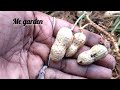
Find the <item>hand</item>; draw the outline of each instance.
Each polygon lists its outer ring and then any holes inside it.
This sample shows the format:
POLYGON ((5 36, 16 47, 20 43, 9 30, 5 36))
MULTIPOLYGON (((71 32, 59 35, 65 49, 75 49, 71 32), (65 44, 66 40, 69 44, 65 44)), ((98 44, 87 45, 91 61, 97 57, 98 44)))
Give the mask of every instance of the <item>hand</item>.
MULTIPOLYGON (((27 11, 29 12, 0 12, 0 40, 0 78, 25 78, 29 78, 33 79, 37 77, 40 69, 42 68, 44 64, 47 64, 49 55, 50 49, 55 39, 55 37, 58 31, 61 27, 67 27, 72 28, 70 27, 74 26, 66 21, 60 19, 56 19, 56 23, 55 28, 53 31, 52 25, 53 21, 53 17, 47 15, 40 12, 33 12, 27 11), (30 20, 36 18, 40 20, 43 20, 43 24, 35 25, 28 25, 24 26, 20 24, 18 25, 14 25, 12 21, 13 21, 14 18, 18 18, 21 20, 25 20, 23 19, 30 20)), ((115 64, 115 60, 113 56, 109 54, 106 57, 99 61, 91 65, 85 66, 81 66, 76 63, 76 59, 79 53, 80 53, 86 50, 90 49, 90 47, 96 44, 103 42, 103 39, 98 35, 94 33, 90 32, 86 30, 83 30, 83 32, 86 36, 87 37, 87 41, 85 45, 83 47, 79 49, 77 53, 73 58, 65 60, 66 59, 64 59, 59 62, 55 63, 51 61, 50 62, 50 67, 46 69, 45 70, 45 79, 79 79, 84 78, 103 79, 107 79, 111 78, 112 74, 112 69, 114 68, 115 64)), ((78 27, 76 27, 73 32, 78 32, 78 27)))

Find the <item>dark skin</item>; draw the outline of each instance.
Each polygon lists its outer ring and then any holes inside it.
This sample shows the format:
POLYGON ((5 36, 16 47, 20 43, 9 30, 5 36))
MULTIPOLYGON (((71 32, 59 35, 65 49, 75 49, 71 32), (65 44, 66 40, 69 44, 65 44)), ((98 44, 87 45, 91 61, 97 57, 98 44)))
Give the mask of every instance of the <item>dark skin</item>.
MULTIPOLYGON (((43 65, 47 64, 49 52, 52 45, 55 39, 56 35, 60 28, 65 27, 71 28, 73 25, 66 21, 60 19, 56 19, 56 25, 54 31, 53 30, 52 25, 53 21, 53 17, 47 15, 40 12, 34 12, 30 11, 26 12, 11 12, 3 11, 5 12, 0 12, 0 78, 7 79, 5 78, 12 79, 10 78, 21 79, 33 79, 37 78, 39 71, 43 66, 43 65), (36 18, 40 20, 43 20, 43 24, 29 25, 24 26, 20 24, 18 25, 13 24, 13 20, 14 18, 18 18, 21 20, 29 20, 33 19, 34 20, 36 18)), ((82 66, 77 64, 76 61, 77 56, 82 52, 86 50, 88 50, 94 45, 99 43, 103 43, 103 41, 102 37, 94 33, 90 32, 86 30, 82 30, 85 35, 86 35, 87 39, 87 40, 84 46, 78 50, 74 57, 66 59, 64 59, 59 62, 50 62, 50 66, 45 70, 45 79, 80 79, 84 78, 101 79, 110 79, 112 76, 112 69, 114 68, 115 64, 115 60, 113 56, 109 54, 105 57, 99 61, 87 66, 82 66)), ((78 27, 74 27, 76 28, 73 31, 73 33, 79 32, 78 27)))

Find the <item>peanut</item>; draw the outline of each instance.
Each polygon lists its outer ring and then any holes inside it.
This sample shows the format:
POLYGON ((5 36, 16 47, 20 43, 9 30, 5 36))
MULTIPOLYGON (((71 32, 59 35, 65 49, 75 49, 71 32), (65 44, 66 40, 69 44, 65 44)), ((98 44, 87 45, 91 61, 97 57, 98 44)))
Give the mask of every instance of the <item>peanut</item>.
POLYGON ((57 61, 61 60, 64 56, 66 51, 66 50, 72 42, 73 38, 73 34, 71 30, 71 29, 64 27, 62 28, 58 31, 58 32, 55 40, 51 48, 50 55, 50 60, 57 61))
POLYGON ((74 34, 72 43, 69 47, 66 52, 66 57, 72 57, 78 50, 78 49, 84 45, 86 40, 86 36, 82 33, 78 32, 80 33, 76 33, 74 34))
POLYGON ((91 50, 85 51, 80 54, 79 55, 77 59, 77 62, 82 65, 87 65, 99 60, 105 57, 108 53, 108 51, 106 47, 102 45, 99 44, 94 46, 90 49, 91 50))

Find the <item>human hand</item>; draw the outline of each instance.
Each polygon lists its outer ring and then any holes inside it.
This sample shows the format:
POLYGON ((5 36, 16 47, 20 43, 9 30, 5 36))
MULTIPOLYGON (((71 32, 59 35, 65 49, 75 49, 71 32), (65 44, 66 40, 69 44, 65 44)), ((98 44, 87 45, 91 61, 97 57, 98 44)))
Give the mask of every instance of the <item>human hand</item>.
MULTIPOLYGON (((0 37, 0 50, 1 48, 0 55, 0 78, 29 78, 33 79, 37 77, 39 73, 39 71, 44 65, 48 63, 48 58, 50 50, 51 47, 55 39, 55 37, 57 33, 60 28, 65 27, 72 28, 70 27, 74 26, 66 21, 60 19, 56 19, 56 23, 54 31, 52 27, 53 23, 53 17, 50 16, 39 12, 0 12, 0 37), (37 25, 26 25, 25 27, 22 25, 13 25, 12 22, 13 18, 20 18, 21 20, 28 19, 30 20, 35 18, 35 17, 40 20, 43 20, 43 24, 37 25)), ((113 56, 109 54, 104 58, 102 60, 98 61, 93 64, 86 66, 81 66, 76 63, 76 59, 79 53, 80 53, 86 50, 90 49, 90 47, 96 44, 101 43, 103 42, 102 38, 98 35, 94 33, 90 32, 86 30, 83 30, 83 33, 86 35, 87 39, 86 44, 81 48, 78 51, 74 57, 69 59, 64 59, 59 62, 54 62, 50 61, 50 66, 46 69, 45 70, 45 79, 79 79, 83 78, 102 79, 107 79, 111 78, 112 74, 112 69, 114 68, 115 64, 115 60, 113 56)), ((73 31, 74 33, 79 31, 77 26, 73 31)))

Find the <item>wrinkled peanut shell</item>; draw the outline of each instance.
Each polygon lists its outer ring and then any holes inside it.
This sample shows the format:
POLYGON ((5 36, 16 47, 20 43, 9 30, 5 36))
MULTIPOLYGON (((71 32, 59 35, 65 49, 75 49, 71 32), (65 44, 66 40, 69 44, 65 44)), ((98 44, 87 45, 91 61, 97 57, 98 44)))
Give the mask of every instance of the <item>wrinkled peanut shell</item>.
POLYGON ((78 50, 78 49, 84 45, 86 40, 86 36, 82 33, 78 32, 80 33, 75 33, 73 37, 73 42, 72 43, 69 47, 66 52, 66 57, 72 57, 78 50))
POLYGON ((71 30, 71 29, 64 27, 60 29, 57 34, 55 41, 52 46, 51 48, 50 55, 50 59, 54 61, 58 61, 62 59, 64 57, 66 50, 72 42, 73 38, 73 34, 71 30))
POLYGON ((77 62, 82 65, 87 65, 92 64, 92 63, 101 59, 105 57, 108 53, 108 51, 106 47, 102 45, 99 44, 94 46, 90 49, 91 50, 85 51, 80 54, 79 55, 77 59, 77 62))

